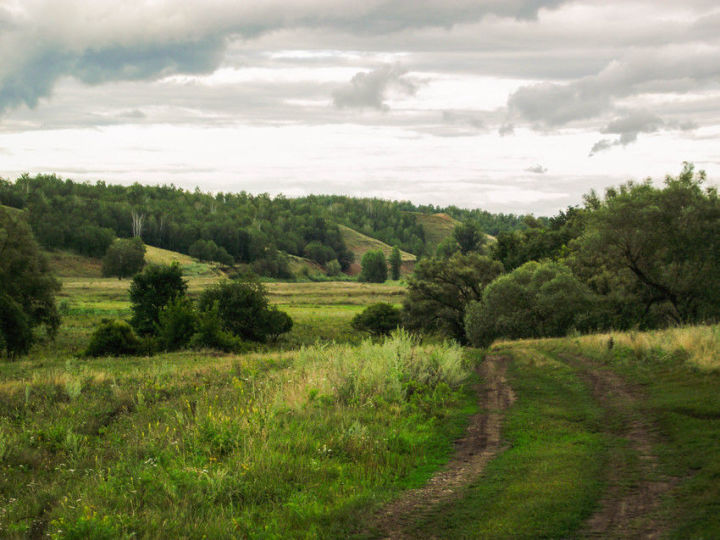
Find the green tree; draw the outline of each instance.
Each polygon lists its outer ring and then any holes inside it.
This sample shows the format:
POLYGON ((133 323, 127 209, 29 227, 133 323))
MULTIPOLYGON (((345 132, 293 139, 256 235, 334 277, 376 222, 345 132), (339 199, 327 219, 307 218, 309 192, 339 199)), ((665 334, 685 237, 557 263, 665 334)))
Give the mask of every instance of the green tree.
POLYGON ((360 331, 366 331, 378 336, 388 334, 397 328, 401 323, 401 313, 399 309, 387 303, 377 303, 369 306, 362 312, 358 314, 353 318, 351 323, 353 328, 360 331))
POLYGON ((28 351, 34 339, 33 328, 43 326, 51 337, 54 337, 60 321, 55 302, 55 293, 60 289, 60 284, 52 275, 32 233, 31 229, 21 212, 0 209, 0 352, 12 358, 28 351))
POLYGON ((357 280, 361 282, 382 283, 386 281, 388 272, 386 259, 384 253, 380 250, 371 251, 365 253, 362 258, 361 265, 361 272, 357 280))
POLYGON ((169 265, 149 265, 140 273, 135 276, 130 287, 130 295, 132 314, 131 324, 140 335, 149 335, 157 333, 160 320, 160 314, 162 310, 177 298, 185 296, 187 289, 187 284, 182 277, 182 270, 176 261, 169 265))
POLYGON ((140 238, 132 238, 130 239, 117 239, 111 244, 102 260, 102 272, 103 276, 116 276, 120 279, 133 276, 141 270, 145 264, 144 257, 146 250, 145 246, 140 238))
POLYGON ((396 245, 393 249, 389 260, 391 273, 391 279, 396 280, 400 279, 400 272, 402 264, 402 260, 399 248, 396 245))
POLYGON ((715 188, 702 188, 706 175, 702 172, 696 174, 692 165, 687 163, 678 177, 666 177, 664 188, 656 188, 650 181, 626 184, 617 189, 609 189, 602 200, 593 194, 585 198, 589 213, 585 232, 571 246, 570 264, 578 275, 585 279, 596 292, 612 297, 614 291, 621 290, 625 299, 615 297, 614 311, 638 318, 620 321, 624 325, 654 326, 671 323, 692 323, 720 319, 720 200, 715 188))
POLYGON ((485 288, 481 301, 470 302, 465 317, 465 328, 468 341, 475 346, 482 347, 489 346, 495 338, 501 337, 513 339, 563 336, 572 328, 582 331, 592 329, 598 318, 594 312, 599 304, 598 300, 588 287, 575 277, 568 267, 552 262, 529 262, 510 273, 497 278, 485 288))
POLYGON ((199 301, 199 308, 201 312, 208 312, 217 306, 223 330, 248 341, 263 342, 290 330, 292 326, 292 320, 286 315, 280 315, 276 309, 269 307, 266 290, 261 283, 252 278, 245 281, 224 281, 205 290, 202 294, 199 301))
POLYGON ((464 255, 473 252, 480 252, 485 244, 486 238, 483 232, 479 229, 478 225, 468 220, 467 222, 461 223, 455 226, 452 235, 459 247, 460 252, 464 255))
POLYGON ((466 307, 470 302, 479 300, 486 286, 503 272, 502 264, 485 256, 474 253, 466 255, 457 252, 448 259, 431 258, 422 260, 416 265, 414 274, 409 278, 408 289, 403 303, 404 311, 404 323, 407 328, 440 333, 456 339, 462 343, 466 342, 464 319, 466 307))
POLYGON ((157 333, 158 342, 164 350, 172 351, 182 349, 188 344, 195 333, 198 322, 198 315, 190 299, 185 296, 178 296, 160 311, 157 333))

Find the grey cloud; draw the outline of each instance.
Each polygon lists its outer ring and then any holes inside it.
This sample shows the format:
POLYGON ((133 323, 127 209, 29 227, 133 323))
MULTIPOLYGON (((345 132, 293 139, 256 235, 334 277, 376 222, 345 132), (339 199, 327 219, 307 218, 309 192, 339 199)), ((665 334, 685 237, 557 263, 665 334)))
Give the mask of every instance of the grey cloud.
POLYGON ((358 4, 349 0, 308 0, 290 3, 278 0, 261 0, 241 3, 189 0, 181 4, 140 0, 125 2, 120 9, 113 3, 100 1, 89 3, 79 0, 41 0, 22 4, 21 11, 1 10, 0 28, 8 28, 0 37, 0 56, 13 59, 0 67, 0 113, 24 104, 33 109, 41 98, 49 96, 58 80, 64 76, 71 76, 91 85, 112 81, 153 79, 175 73, 204 73, 216 69, 222 60, 229 38, 251 39, 275 31, 294 28, 334 29, 357 34, 381 34, 415 28, 434 27, 448 28, 457 24, 480 20, 489 14, 522 19, 533 19, 541 8, 554 8, 565 0, 458 0, 451 2, 440 0, 420 0, 413 2, 398 0, 379 0, 358 4))
POLYGON ((360 72, 355 75, 348 84, 338 89, 333 92, 333 101, 336 107, 343 108, 372 108, 380 110, 386 110, 385 98, 388 91, 392 88, 406 94, 414 94, 417 89, 417 85, 405 76, 406 72, 402 67, 396 65, 392 66, 385 65, 368 72, 360 72))
POLYGON ((704 84, 712 84, 720 75, 720 51, 715 48, 670 48, 657 51, 643 51, 630 54, 621 60, 613 61, 597 74, 581 78, 568 84, 544 83, 521 87, 508 98, 508 106, 511 112, 542 127, 558 127, 577 120, 591 119, 612 110, 617 100, 637 93, 657 91, 657 85, 661 85, 663 92, 688 90, 687 80, 693 80, 692 89, 698 89, 704 84))
POLYGON ((548 169, 539 164, 536 164, 536 165, 526 168, 525 171, 537 174, 544 174, 548 172, 548 169))
POLYGON ((498 130, 499 135, 504 137, 505 136, 513 135, 514 134, 514 130, 515 128, 513 124, 509 123, 503 123, 498 130))
POLYGON ((484 114, 470 111, 455 111, 447 110, 442 112, 442 118, 444 123, 465 126, 478 130, 483 129, 485 126, 484 114))
POLYGON ((599 152, 609 149, 614 146, 625 146, 636 141, 640 133, 653 133, 663 128, 670 129, 678 129, 684 131, 695 129, 697 127, 695 123, 690 121, 673 121, 667 122, 652 112, 645 110, 630 111, 624 116, 617 118, 609 123, 601 132, 605 134, 615 134, 620 136, 615 140, 603 139, 594 144, 590 153, 591 156, 599 152))

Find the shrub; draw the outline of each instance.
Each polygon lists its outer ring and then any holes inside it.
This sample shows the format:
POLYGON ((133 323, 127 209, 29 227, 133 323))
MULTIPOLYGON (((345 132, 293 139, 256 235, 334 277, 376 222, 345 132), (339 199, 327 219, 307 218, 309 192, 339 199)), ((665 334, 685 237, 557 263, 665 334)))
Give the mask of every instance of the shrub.
POLYGON ((328 276, 338 276, 341 272, 341 266, 337 259, 333 259, 325 265, 325 269, 328 276))
POLYGON ((188 298, 183 296, 178 296, 165 307, 160 312, 157 331, 158 343, 165 350, 171 351, 183 348, 188 344, 195 333, 198 321, 198 316, 192 304, 188 298))
POLYGON ((115 320, 103 319, 100 325, 93 334, 85 353, 88 356, 121 355, 131 355, 138 354, 141 350, 142 346, 140 341, 133 331, 132 327, 127 322, 120 320, 115 320))
POLYGON ((144 265, 144 257, 146 249, 140 238, 133 238, 131 239, 118 239, 113 242, 107 250, 102 260, 102 272, 103 276, 116 276, 120 279, 132 276, 139 272, 144 265))
POLYGON ((198 315, 196 328, 197 330, 190 340, 190 346, 193 348, 209 348, 216 349, 227 352, 241 352, 251 349, 242 339, 223 329, 223 325, 220 316, 217 302, 210 307, 198 315))
POLYGON ((384 253, 380 250, 369 251, 364 254, 361 261, 361 272, 357 280, 361 282, 384 283, 387 279, 388 272, 386 259, 384 253))
POLYGON ((401 318, 401 311, 388 303, 377 303, 367 307, 364 311, 353 318, 351 324, 356 330, 369 332, 374 335, 386 335, 396 329, 400 324, 401 318))
POLYGON ((229 282, 225 281, 205 290, 200 297, 199 308, 203 313, 217 306, 223 330, 235 335, 245 340, 263 342, 289 330, 292 326, 292 320, 285 314, 281 315, 275 310, 269 308, 265 288, 258 281, 250 279, 244 282, 239 281, 229 282))
POLYGON ((154 334, 158 327, 161 310, 176 298, 186 296, 187 284, 182 278, 182 270, 175 261, 172 265, 150 265, 134 277, 130 290, 131 307, 133 313, 131 324, 139 334, 144 335, 154 334))

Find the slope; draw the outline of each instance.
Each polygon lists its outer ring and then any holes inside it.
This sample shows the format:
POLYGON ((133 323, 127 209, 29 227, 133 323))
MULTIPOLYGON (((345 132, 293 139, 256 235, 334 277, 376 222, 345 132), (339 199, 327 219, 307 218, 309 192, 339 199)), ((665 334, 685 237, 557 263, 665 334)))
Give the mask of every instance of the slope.
MULTIPOLYGON (((342 238, 347 247, 355 256, 355 263, 350 267, 350 273, 354 275, 360 272, 360 262, 364 254, 371 250, 380 250, 385 254, 386 258, 390 257, 393 248, 387 244, 379 240, 370 237, 343 225, 339 225, 342 238)), ((411 273, 414 267, 416 256, 410 253, 401 250, 401 257, 402 261, 401 272, 403 274, 411 273)))

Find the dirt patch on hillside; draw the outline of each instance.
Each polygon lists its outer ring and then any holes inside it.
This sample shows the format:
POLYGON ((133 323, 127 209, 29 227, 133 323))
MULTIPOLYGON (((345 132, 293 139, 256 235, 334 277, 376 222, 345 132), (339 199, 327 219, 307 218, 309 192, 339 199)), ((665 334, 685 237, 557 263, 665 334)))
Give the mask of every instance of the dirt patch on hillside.
POLYGON ((580 536, 610 538, 659 538, 667 526, 658 515, 662 496, 670 490, 672 482, 658 479, 658 459, 652 449, 659 439, 657 429, 649 419, 641 415, 634 407, 642 390, 629 384, 618 375, 606 369, 599 368, 587 359, 569 356, 565 359, 577 367, 590 386, 594 397, 608 412, 609 432, 626 440, 630 449, 637 454, 639 462, 637 466, 627 463, 619 453, 611 455, 608 465, 607 488, 597 511, 590 518, 580 532, 580 536))
POLYGON ((506 371, 510 358, 505 356, 488 356, 478 370, 484 381, 478 387, 480 412, 472 417, 465 436, 455 443, 455 452, 449 463, 440 471, 433 476, 425 486, 407 492, 382 510, 373 525, 373 532, 381 537, 395 539, 408 537, 403 531, 440 503, 444 503, 457 496, 459 490, 473 481, 479 476, 488 462, 502 449, 501 428, 504 412, 514 400, 515 396, 506 379, 506 371))

